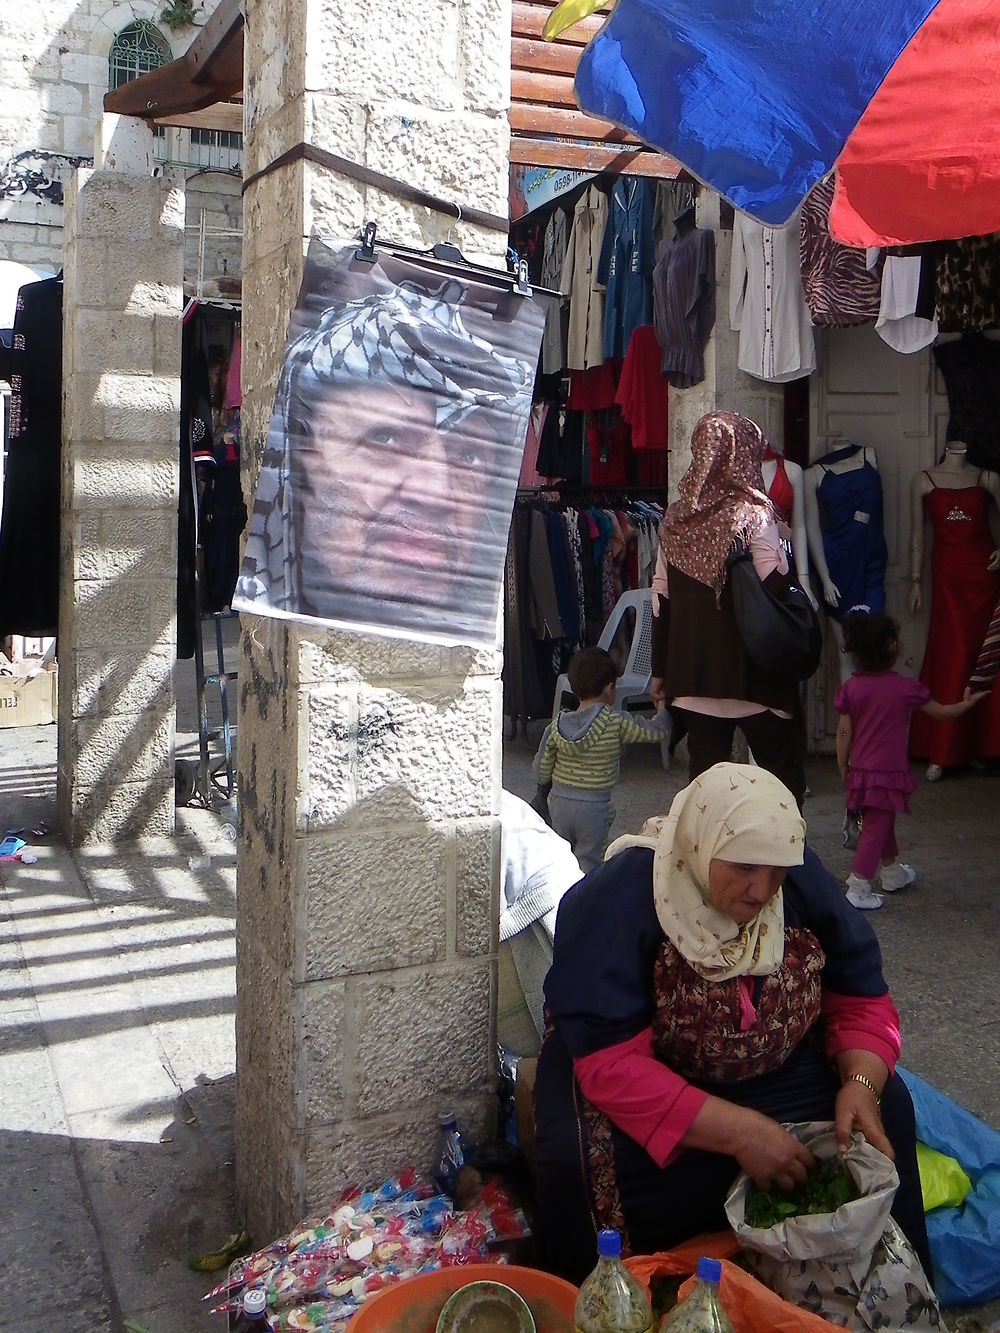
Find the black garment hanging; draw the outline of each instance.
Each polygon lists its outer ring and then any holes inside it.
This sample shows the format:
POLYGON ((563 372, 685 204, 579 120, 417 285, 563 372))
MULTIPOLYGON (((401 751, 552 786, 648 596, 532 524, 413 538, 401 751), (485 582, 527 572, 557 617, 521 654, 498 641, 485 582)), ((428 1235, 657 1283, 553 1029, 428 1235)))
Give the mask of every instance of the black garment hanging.
POLYGON ((214 464, 206 478, 200 501, 199 528, 203 553, 204 579, 202 589, 203 611, 220 612, 230 606, 239 572, 239 544, 248 516, 242 493, 240 478, 241 429, 238 411, 228 424, 217 429, 214 451, 214 464))
POLYGON ((962 440, 967 445, 967 460, 976 467, 1000 470, 1000 343, 977 332, 966 332, 959 340, 934 344, 932 353, 945 381, 949 407, 948 439, 962 440))
POLYGON ((211 458, 213 442, 213 425, 210 390, 208 335, 204 318, 196 308, 183 325, 180 420, 180 485, 178 513, 177 636, 177 659, 190 659, 194 654, 197 628, 195 612, 195 553, 196 543, 193 456, 197 452, 211 458))
POLYGON ((23 286, 18 294, 9 364, 11 389, 8 451, 0 529, 0 634, 55 635, 58 625, 60 557, 60 495, 63 283, 61 275, 23 286))

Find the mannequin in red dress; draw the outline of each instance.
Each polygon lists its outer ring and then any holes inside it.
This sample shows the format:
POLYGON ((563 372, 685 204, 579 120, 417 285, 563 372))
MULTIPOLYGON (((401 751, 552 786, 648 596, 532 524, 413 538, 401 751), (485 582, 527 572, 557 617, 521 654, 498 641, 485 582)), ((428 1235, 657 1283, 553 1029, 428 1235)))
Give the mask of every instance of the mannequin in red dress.
MULTIPOLYGON (((921 575, 923 560, 925 520, 930 523, 933 536, 930 626, 920 678, 945 703, 961 700, 997 601, 1000 554, 995 548, 988 521, 991 507, 1000 511, 1000 476, 968 464, 964 442, 950 441, 940 464, 915 476, 911 488, 911 613, 922 606, 921 575)), ((971 717, 939 722, 915 714, 911 730, 911 754, 928 759, 927 780, 940 780, 946 768, 1000 756, 1000 694, 994 692, 986 706, 971 717)))

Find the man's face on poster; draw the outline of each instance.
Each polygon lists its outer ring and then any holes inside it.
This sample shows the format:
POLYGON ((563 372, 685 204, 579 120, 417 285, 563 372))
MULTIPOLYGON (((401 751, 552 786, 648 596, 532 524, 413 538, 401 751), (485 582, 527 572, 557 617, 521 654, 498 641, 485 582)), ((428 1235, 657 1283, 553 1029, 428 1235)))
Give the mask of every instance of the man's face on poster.
POLYGON ((482 489, 484 479, 475 468, 475 445, 467 426, 451 433, 437 426, 439 396, 417 386, 346 381, 300 410, 309 441, 300 454, 300 495, 305 498, 300 530, 304 596, 312 602, 317 588, 329 588, 334 597, 349 595, 446 605, 455 581, 467 571, 484 512, 482 489))

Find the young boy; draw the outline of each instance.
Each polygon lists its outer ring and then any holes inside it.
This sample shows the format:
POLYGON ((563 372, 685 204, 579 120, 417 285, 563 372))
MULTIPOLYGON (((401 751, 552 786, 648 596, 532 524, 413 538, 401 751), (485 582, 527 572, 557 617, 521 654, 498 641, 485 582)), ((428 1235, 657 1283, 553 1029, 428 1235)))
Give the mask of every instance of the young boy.
POLYGON ((568 667, 569 682, 579 702, 576 710, 563 710, 543 734, 533 767, 540 789, 532 806, 544 808, 544 791, 551 787, 547 808, 553 828, 570 843, 584 873, 600 864, 608 835, 611 795, 619 776, 619 763, 623 745, 635 742, 659 742, 666 738, 670 723, 668 712, 661 710, 653 722, 612 709, 618 672, 612 656, 598 646, 577 651, 568 667))

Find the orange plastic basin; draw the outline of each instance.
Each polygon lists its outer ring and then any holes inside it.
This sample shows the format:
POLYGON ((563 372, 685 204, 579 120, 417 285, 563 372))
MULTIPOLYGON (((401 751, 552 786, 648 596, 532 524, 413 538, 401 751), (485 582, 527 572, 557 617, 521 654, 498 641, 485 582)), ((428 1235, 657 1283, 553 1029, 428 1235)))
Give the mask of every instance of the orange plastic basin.
POLYGON ((365 1302, 347 1326, 347 1333, 434 1333, 438 1317, 447 1299, 459 1288, 475 1281, 498 1281, 518 1291, 531 1311, 538 1333, 574 1333, 573 1314, 578 1289, 568 1282, 543 1271, 514 1265, 472 1264, 441 1269, 402 1280, 365 1302))

